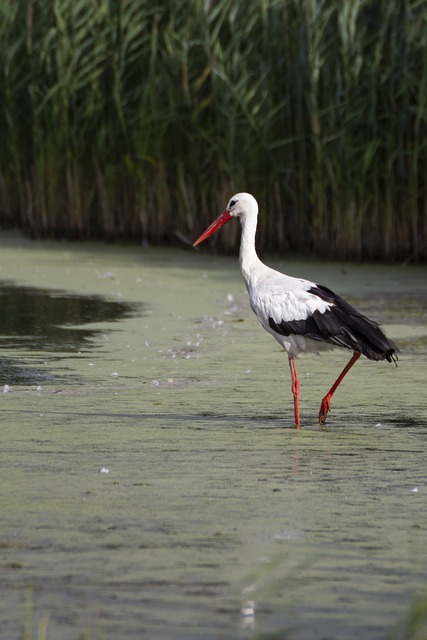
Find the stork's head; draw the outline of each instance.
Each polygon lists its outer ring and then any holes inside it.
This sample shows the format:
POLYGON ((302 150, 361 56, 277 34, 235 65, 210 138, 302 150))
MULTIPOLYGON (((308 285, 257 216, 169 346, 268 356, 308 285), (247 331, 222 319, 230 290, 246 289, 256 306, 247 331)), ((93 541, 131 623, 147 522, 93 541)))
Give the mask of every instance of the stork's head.
POLYGON ((193 245, 194 246, 198 245, 211 235, 230 220, 235 217, 239 217, 243 220, 249 217, 257 217, 258 211, 258 205, 256 200, 251 194, 243 192, 234 195, 229 201, 224 211, 198 238, 193 245))
POLYGON ((252 195, 248 193, 243 192, 234 195, 229 201, 226 208, 229 212, 232 217, 244 217, 250 215, 257 215, 258 211, 258 204, 256 200, 252 195))

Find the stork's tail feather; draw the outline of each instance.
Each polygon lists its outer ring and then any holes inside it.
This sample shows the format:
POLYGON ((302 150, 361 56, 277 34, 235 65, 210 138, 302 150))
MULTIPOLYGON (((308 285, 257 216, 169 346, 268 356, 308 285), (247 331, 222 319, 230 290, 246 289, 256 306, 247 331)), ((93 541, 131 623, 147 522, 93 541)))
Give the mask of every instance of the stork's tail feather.
POLYGON ((385 359, 390 363, 394 363, 398 367, 397 363, 398 359, 397 353, 399 350, 396 344, 393 348, 391 348, 385 352, 385 359))
MULTIPOLYGON (((393 341, 389 339, 378 325, 377 326, 376 336, 372 333, 369 340, 364 340, 360 340, 360 350, 369 360, 378 361, 386 360, 390 363, 393 363, 397 366, 399 347, 393 341)), ((371 325, 375 325, 372 321, 369 321, 371 325)))

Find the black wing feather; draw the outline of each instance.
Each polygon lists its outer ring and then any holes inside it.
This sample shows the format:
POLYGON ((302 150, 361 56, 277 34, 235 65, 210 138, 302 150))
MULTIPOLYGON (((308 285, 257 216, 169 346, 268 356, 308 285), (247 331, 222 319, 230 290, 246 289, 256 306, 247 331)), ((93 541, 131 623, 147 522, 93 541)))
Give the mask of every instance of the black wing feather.
POLYGON ((325 342, 332 345, 349 349, 363 353, 369 360, 386 360, 390 362, 398 360, 396 354, 399 350, 396 344, 388 338, 376 322, 361 314, 341 297, 335 294, 329 289, 321 285, 317 285, 309 288, 308 293, 315 295, 325 301, 331 303, 330 309, 322 313, 316 310, 311 316, 304 320, 284 321, 277 323, 270 317, 269 322, 270 327, 279 334, 287 336, 292 334, 297 335, 303 335, 313 340, 325 342))

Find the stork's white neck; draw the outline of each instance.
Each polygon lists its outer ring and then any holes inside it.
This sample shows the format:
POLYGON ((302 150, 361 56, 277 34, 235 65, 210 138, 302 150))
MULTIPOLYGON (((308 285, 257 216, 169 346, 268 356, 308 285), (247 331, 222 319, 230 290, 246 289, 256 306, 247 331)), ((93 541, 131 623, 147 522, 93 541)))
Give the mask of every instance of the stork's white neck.
POLYGON ((249 216, 241 216, 240 220, 242 229, 239 258, 241 272, 248 290, 254 285, 264 267, 263 263, 258 258, 255 247, 255 239, 257 224, 257 215, 251 215, 249 216))

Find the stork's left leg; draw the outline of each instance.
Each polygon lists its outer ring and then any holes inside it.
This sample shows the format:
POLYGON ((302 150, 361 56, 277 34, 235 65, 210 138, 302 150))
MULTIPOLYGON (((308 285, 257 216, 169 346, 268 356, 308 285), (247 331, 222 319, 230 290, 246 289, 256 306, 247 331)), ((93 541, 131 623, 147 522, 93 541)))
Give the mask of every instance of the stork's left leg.
POLYGON ((295 427, 298 428, 300 424, 299 411, 299 395, 300 385, 298 377, 294 360, 293 356, 289 356, 289 363, 291 372, 292 380, 292 387, 291 387, 294 399, 294 409, 295 427))
POLYGON ((332 396, 344 377, 361 356, 361 353, 355 351, 352 357, 339 376, 329 391, 323 399, 320 407, 319 416, 319 424, 325 424, 327 415, 330 408, 330 401, 332 396))

